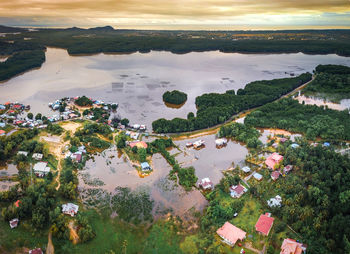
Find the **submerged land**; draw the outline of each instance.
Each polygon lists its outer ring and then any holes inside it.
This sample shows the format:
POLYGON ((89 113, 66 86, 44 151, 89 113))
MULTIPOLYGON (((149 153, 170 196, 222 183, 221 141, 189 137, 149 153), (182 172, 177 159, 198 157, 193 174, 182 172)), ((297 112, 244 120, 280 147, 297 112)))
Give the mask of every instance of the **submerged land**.
MULTIPOLYGON (((128 105, 91 96, 85 96, 74 89, 74 96, 58 97, 37 108, 11 100, 0 102, 1 121, 0 158, 5 173, 0 175, 0 205, 2 209, 0 233, 0 251, 4 253, 26 252, 38 248, 49 253, 240 253, 279 253, 289 244, 309 253, 346 253, 350 251, 349 212, 349 182, 350 172, 349 143, 350 119, 348 106, 341 103, 348 99, 350 67, 344 65, 320 64, 313 71, 283 72, 279 78, 252 81, 236 89, 231 88, 235 78, 222 78, 228 89, 217 88, 216 92, 196 94, 193 102, 183 95, 165 99, 177 103, 192 103, 196 111, 187 112, 187 118, 164 116, 161 110, 146 124, 134 116, 139 112, 121 110, 128 105), (217 229, 231 225, 245 232, 245 237, 234 242, 224 237, 217 229), (62 205, 72 203, 78 206, 78 211, 69 216, 63 213, 62 205), (268 228, 268 232, 258 226, 265 219, 274 221, 268 228), (20 219, 12 229, 8 223, 14 219, 20 219), (38 166, 42 161, 50 171, 38 166)), ((156 50, 165 50, 177 53, 196 51, 219 50, 223 52, 266 53, 282 53, 301 52, 311 54, 334 54, 348 56, 348 30, 255 32, 212 32, 180 31, 168 32, 115 30, 109 27, 90 29, 42 29, 35 31, 3 27, 6 36, 0 38, 7 59, 1 63, 3 81, 29 69, 40 66, 45 60, 45 47, 66 48, 69 54, 120 53, 156 50)), ((115 83, 113 93, 123 93, 124 83, 115 83)), ((173 90, 170 82, 162 81, 163 89, 173 90)), ((2 84, 8 86, 13 83, 16 78, 2 84)), ((182 108, 171 108, 175 113, 182 108)), ((130 78, 124 74, 119 79, 130 78)))

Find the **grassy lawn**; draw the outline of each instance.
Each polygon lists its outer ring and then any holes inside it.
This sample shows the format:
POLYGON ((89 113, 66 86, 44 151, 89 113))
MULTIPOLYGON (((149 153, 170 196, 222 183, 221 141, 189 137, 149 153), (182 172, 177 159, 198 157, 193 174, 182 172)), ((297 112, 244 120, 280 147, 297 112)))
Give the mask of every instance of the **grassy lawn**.
POLYGON ((261 250, 263 248, 264 244, 267 239, 267 237, 262 236, 255 231, 255 225, 258 220, 260 216, 264 211, 259 201, 247 194, 241 197, 246 200, 243 208, 236 218, 233 218, 230 222, 234 225, 238 227, 247 232, 246 241, 252 242, 254 248, 261 250), (253 237, 248 237, 251 235, 253 237))
POLYGON ((54 239, 55 251, 57 253, 96 253, 94 254, 105 253, 112 250, 116 253, 142 253, 143 246, 143 242, 145 238, 145 234, 143 228, 135 228, 121 222, 117 219, 103 218, 93 210, 89 210, 88 213, 89 220, 97 236, 91 241, 86 243, 74 245, 67 241, 58 241, 54 239))
POLYGON ((2 248, 7 251, 15 253, 15 248, 22 247, 34 248, 37 247, 46 248, 48 237, 48 228, 40 231, 34 232, 30 225, 25 221, 20 221, 18 227, 13 229, 10 228, 9 223, 4 221, 5 220, 0 220, 0 253, 2 248))

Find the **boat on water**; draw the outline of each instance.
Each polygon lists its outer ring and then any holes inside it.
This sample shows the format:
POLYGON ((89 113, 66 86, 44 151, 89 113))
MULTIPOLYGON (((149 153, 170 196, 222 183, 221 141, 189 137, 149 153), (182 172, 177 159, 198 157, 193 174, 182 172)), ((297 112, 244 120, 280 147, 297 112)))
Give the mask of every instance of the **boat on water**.
POLYGON ((195 148, 199 148, 203 146, 204 146, 205 142, 204 140, 197 140, 197 141, 193 143, 193 147, 195 148))
POLYGON ((186 147, 192 147, 193 145, 193 143, 189 142, 187 144, 186 142, 186 147))

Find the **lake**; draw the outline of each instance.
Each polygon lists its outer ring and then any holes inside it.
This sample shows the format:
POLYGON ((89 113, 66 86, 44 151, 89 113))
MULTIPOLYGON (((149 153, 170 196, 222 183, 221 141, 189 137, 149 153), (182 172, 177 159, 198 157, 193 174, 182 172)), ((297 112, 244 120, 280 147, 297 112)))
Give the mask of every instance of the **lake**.
POLYGON ((119 55, 100 54, 88 56, 69 56, 65 49, 48 48, 46 54, 46 61, 41 68, 27 72, 8 81, 0 84, 0 102, 5 102, 9 100, 31 105, 33 113, 41 112, 49 116, 55 114, 49 110, 47 103, 66 96, 86 95, 107 102, 118 102, 120 106, 118 110, 121 116, 129 118, 132 123, 146 124, 149 128, 153 120, 160 118, 186 117, 188 112, 195 112, 195 97, 204 93, 215 92, 223 92, 227 90, 243 88, 247 83, 256 80, 290 77, 291 72, 296 75, 307 71, 311 71, 319 64, 337 64, 350 65, 350 58, 333 55, 277 54, 252 54, 222 53, 217 51, 205 52, 196 52, 180 55, 164 52, 155 51, 144 54, 138 53, 119 55), (162 94, 166 91, 176 89, 188 93, 188 100, 180 109, 166 107, 162 100, 162 94))

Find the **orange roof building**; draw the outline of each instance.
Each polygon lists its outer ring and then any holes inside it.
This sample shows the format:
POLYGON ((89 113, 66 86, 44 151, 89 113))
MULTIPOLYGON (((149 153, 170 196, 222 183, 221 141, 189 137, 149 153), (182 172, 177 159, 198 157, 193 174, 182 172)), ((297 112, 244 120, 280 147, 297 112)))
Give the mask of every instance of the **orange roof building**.
POLYGON ((255 226, 256 231, 257 231, 262 234, 266 236, 268 236, 269 233, 273 225, 274 220, 275 219, 271 217, 270 214, 266 213, 261 215, 260 216, 255 226))
POLYGON ((222 227, 217 230, 217 234, 223 239, 223 243, 224 242, 231 246, 234 246, 237 241, 240 240, 244 240, 246 236, 246 232, 240 229, 228 222, 225 222, 225 223, 222 227))
POLYGON ((138 148, 145 148, 145 150, 148 146, 146 142, 142 141, 134 141, 136 142, 132 142, 128 145, 132 148, 135 146, 138 148))
POLYGON ((304 247, 302 243, 298 243, 293 239, 286 238, 288 239, 284 239, 283 244, 282 242, 281 250, 280 254, 300 254, 306 251, 306 247, 304 247))

